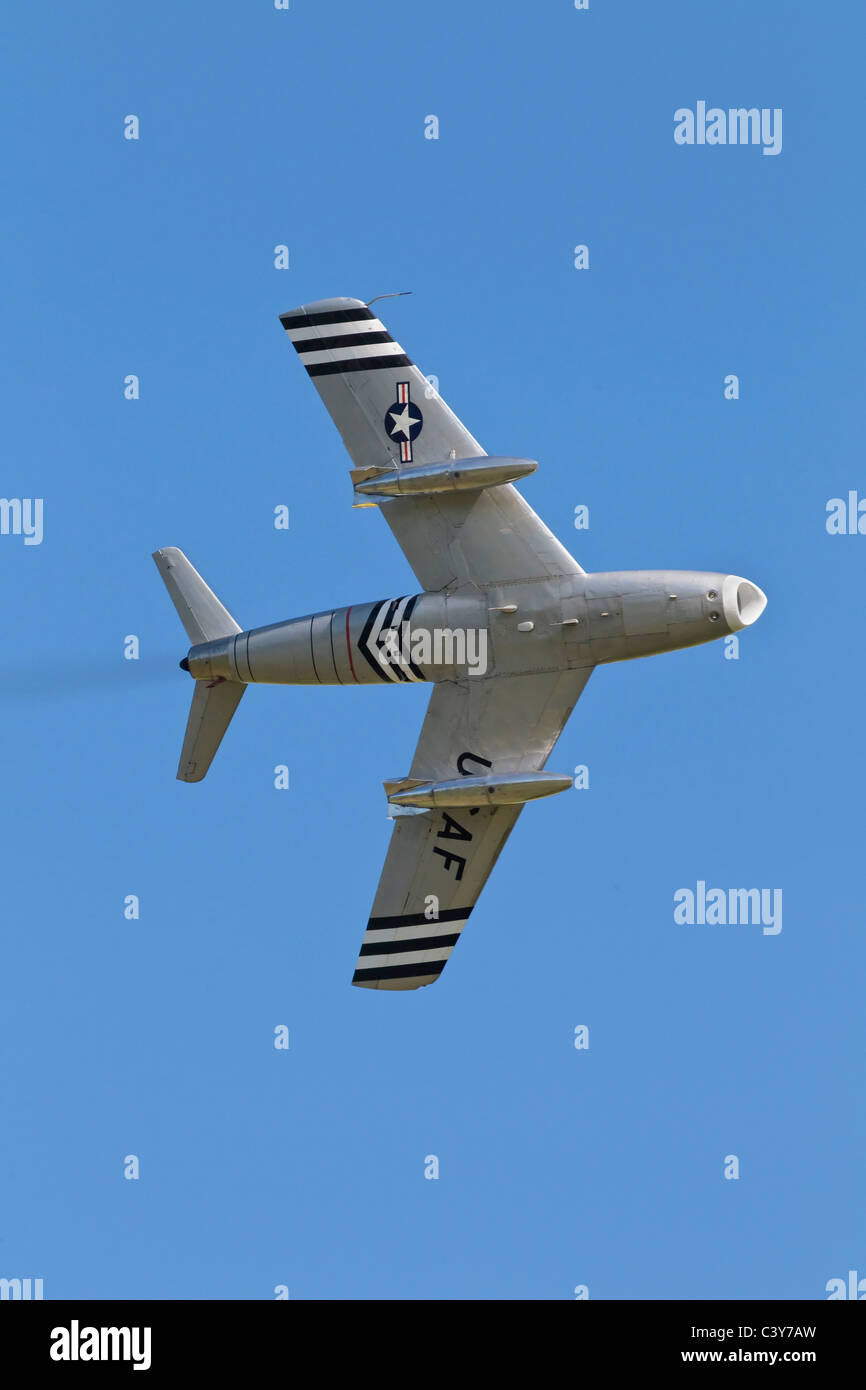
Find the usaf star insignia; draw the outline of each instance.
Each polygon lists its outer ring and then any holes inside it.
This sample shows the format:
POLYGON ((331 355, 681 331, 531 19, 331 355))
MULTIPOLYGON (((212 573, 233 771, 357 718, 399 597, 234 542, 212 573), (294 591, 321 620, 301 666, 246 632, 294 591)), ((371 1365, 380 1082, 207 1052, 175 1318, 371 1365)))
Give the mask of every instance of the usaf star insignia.
POLYGON ((397 382, 397 398, 386 414, 384 423, 386 432, 390 438, 400 444, 400 461, 406 463, 413 462, 412 443, 420 433, 423 426, 423 416, 421 411, 410 399, 410 386, 408 382, 397 382))

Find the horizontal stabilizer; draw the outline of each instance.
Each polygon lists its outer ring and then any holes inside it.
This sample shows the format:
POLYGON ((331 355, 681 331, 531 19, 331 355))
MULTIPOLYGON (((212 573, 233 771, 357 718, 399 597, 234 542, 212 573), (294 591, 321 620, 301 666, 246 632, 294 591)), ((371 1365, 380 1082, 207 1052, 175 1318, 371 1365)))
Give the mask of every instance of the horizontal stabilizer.
POLYGON ((227 681, 196 681, 177 775, 178 779, 187 782, 198 782, 204 778, 246 688, 244 684, 227 681))
POLYGON ((180 549, 167 547, 154 552, 153 557, 191 643, 196 645, 238 633, 241 629, 180 549))

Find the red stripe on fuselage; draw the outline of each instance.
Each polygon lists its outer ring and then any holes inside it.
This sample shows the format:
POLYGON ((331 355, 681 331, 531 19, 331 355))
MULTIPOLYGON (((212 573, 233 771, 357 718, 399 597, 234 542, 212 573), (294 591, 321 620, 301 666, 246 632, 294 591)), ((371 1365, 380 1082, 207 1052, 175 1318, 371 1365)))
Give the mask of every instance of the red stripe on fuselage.
POLYGON ((353 663, 352 656, 349 632, 349 619, 351 611, 351 607, 347 608, 345 631, 348 656, 351 673, 356 684, 359 683, 355 671, 353 663))

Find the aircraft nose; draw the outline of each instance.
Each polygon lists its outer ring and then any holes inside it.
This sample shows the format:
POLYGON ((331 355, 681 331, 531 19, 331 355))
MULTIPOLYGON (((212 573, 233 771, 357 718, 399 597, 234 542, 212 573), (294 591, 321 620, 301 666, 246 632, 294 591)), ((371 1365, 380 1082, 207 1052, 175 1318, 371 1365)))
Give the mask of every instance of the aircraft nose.
POLYGON ((762 615, 767 603, 766 596, 757 585, 739 576, 729 575, 724 580, 722 596, 725 618, 731 631, 736 631, 753 624, 762 615))

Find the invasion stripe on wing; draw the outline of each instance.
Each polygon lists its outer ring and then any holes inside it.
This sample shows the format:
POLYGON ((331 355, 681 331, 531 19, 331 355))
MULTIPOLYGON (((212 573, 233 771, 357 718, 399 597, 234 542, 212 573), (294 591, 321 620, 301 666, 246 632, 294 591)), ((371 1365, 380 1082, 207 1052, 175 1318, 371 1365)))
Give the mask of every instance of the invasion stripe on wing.
POLYGON ((437 920, 430 921, 423 912, 370 918, 360 951, 358 964, 353 977, 353 983, 369 983, 379 980, 394 980, 428 975, 434 977, 441 973, 472 911, 471 907, 444 909, 437 920))
POLYGON ((329 362, 307 367, 308 374, 312 377, 361 371, 410 366, 414 365, 408 355, 402 354, 398 356, 380 356, 335 362, 329 362))
POLYGON ((369 308, 361 308, 355 307, 351 309, 330 311, 313 314, 302 312, 286 313, 280 316, 280 320, 286 330, 291 329, 352 322, 356 320, 370 320, 376 317, 369 308))
POLYGON ((293 344, 314 342, 318 339, 345 336, 349 336, 357 332, 387 332, 385 325, 379 320, 375 318, 365 319, 355 318, 340 324, 323 326, 325 333, 320 328, 308 326, 287 329, 288 335, 293 344))
POLYGON ((393 338, 386 330, 360 332, 331 337, 321 337, 298 342, 293 340, 295 348, 302 356, 316 350, 339 350, 368 345, 394 343, 393 338))
POLYGON ((456 941, 460 940, 460 931, 454 931, 450 937, 418 937, 418 941, 391 941, 385 951, 384 945, 364 945, 360 950, 360 955, 364 960, 364 966, 370 967, 402 958, 409 960, 448 960, 456 941))
POLYGON ((395 342, 379 319, 367 308, 323 312, 318 314, 288 313, 279 317, 311 377, 413 365, 399 344, 395 342), (341 355, 335 360, 334 353, 341 355))
POLYGON ((305 366, 309 367, 321 363, 336 360, 342 362, 381 356, 402 356, 402 347, 392 340, 381 340, 376 343, 358 346, 350 346, 321 350, 318 344, 304 349, 301 359, 305 366))
POLYGON ((443 939, 433 946, 426 946, 422 939, 416 947, 411 943, 398 943, 396 950, 383 951, 373 947, 362 947, 360 954, 359 968, 371 969, 381 965, 389 965, 396 962, 416 963, 423 962, 429 963, 447 960, 455 943, 459 938, 459 933, 450 938, 443 939))
MULTIPOLYGON (((356 982, 361 978, 368 979, 394 978, 417 975, 417 966, 422 965, 426 973, 438 974, 444 966, 459 938, 471 909, 447 909, 447 916, 452 920, 445 922, 426 921, 423 914, 411 914, 416 919, 410 926, 381 928, 365 933, 354 978, 356 982), (400 932, 399 938, 392 935, 396 931, 400 932)), ((390 919, 370 919, 381 921, 390 919)))
POLYGON ((421 976, 439 976, 447 960, 419 963, 356 969, 354 973, 352 983, 364 983, 386 979, 414 978, 421 976))
POLYGON ((363 939, 363 948, 374 948, 378 951, 403 949, 402 943, 408 942, 429 945, 435 944, 435 939, 452 937, 456 940, 465 923, 465 917, 455 922, 438 923, 434 920, 425 922, 423 928, 419 925, 414 927, 366 932, 363 939))
MULTIPOLYGON (((391 929, 414 926, 422 926, 430 928, 431 923, 424 912, 417 912, 397 915, 371 916, 367 925, 367 931, 391 929)), ((452 908, 441 910, 435 920, 441 923, 464 921, 469 917, 473 910, 473 906, 459 908, 452 908)))

